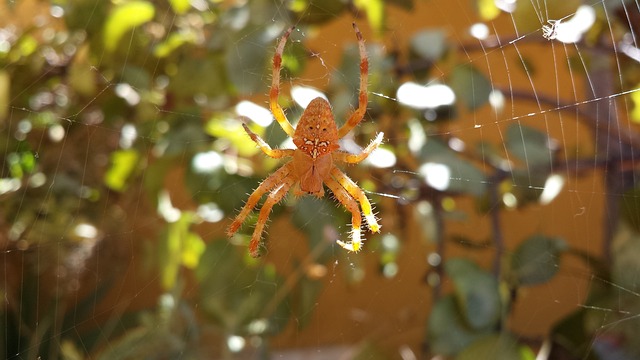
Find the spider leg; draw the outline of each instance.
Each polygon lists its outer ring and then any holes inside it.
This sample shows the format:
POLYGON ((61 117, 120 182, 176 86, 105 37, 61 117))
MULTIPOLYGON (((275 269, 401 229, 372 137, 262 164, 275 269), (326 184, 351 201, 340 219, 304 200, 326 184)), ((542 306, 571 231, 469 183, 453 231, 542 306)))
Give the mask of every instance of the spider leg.
POLYGON ((339 139, 343 137, 356 126, 360 123, 364 116, 367 108, 368 100, 367 88, 368 78, 368 69, 369 65, 365 47, 363 37, 359 29, 355 23, 353 23, 353 27, 356 33, 356 36, 358 41, 360 57, 360 73, 359 102, 358 107, 343 126, 339 129, 338 134, 339 139))
POLYGON ((243 123, 243 127, 245 131, 250 137, 260 148, 267 156, 274 158, 280 158, 289 156, 293 156, 294 150, 292 149, 273 149, 260 137, 249 129, 247 125, 243 123))
POLYGON ((295 27, 291 26, 285 33, 281 39, 276 49, 273 59, 273 64, 272 83, 270 93, 270 108, 275 118, 284 131, 292 138, 294 135, 294 129, 286 117, 284 111, 278 102, 280 82, 280 73, 282 62, 282 55, 288 38, 295 27))
POLYGON ((333 159, 347 163, 353 164, 358 163, 362 161, 368 157, 382 142, 384 133, 379 133, 376 137, 363 151, 358 154, 351 154, 344 152, 337 151, 333 155, 333 159))
POLYGON ((249 197, 244 206, 231 224, 227 229, 227 236, 229 237, 233 236, 244 222, 246 218, 257 204, 262 196, 280 184, 286 177, 290 175, 292 168, 291 162, 284 165, 264 180, 262 182, 253 192, 249 197))
POLYGON ((263 206, 260 211, 258 219, 249 245, 249 252, 252 257, 259 257, 259 246, 261 242, 262 233, 270 214, 272 207, 280 201, 288 192, 295 181, 292 177, 285 177, 282 183, 273 189, 268 196, 263 206))
POLYGON ((332 192, 337 200, 351 212, 352 216, 352 226, 351 241, 345 242, 337 240, 337 243, 346 250, 354 252, 358 252, 362 248, 361 229, 361 224, 362 220, 359 207, 356 201, 339 182, 329 176, 325 181, 325 183, 332 192))
POLYGON ((331 170, 331 174, 344 189, 355 199, 359 202, 366 221, 369 227, 372 232, 379 232, 380 227, 373 213, 372 207, 363 190, 358 187, 356 183, 340 170, 336 166, 331 170))

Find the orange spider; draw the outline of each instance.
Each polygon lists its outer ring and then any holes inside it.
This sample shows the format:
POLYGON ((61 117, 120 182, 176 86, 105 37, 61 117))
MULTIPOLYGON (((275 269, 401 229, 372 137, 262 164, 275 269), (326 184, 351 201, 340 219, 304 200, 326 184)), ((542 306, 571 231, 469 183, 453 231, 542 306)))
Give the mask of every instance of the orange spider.
POLYGON ((289 28, 278 44, 273 60, 273 75, 270 93, 270 108, 275 118, 284 131, 292 138, 297 149, 273 149, 261 138, 243 124, 245 131, 267 156, 274 158, 283 158, 288 157, 293 158, 264 180, 249 197, 246 203, 227 230, 227 236, 232 237, 265 193, 269 194, 260 212, 249 246, 250 254, 254 257, 260 256, 258 250, 263 230, 273 206, 281 200, 293 186, 297 185, 294 191, 294 195, 311 194, 321 198, 324 194, 323 183, 331 190, 337 200, 352 213, 352 223, 351 242, 336 241, 344 249, 356 252, 362 248, 361 229, 361 208, 371 232, 378 232, 380 228, 373 213, 372 206, 362 190, 351 179, 335 166, 333 162, 340 162, 354 164, 362 161, 382 143, 383 133, 379 133, 373 141, 359 154, 352 154, 339 150, 339 140, 360 123, 365 114, 368 100, 367 95, 368 61, 361 32, 354 22, 353 26, 358 40, 360 56, 360 75, 359 106, 339 130, 332 114, 330 104, 324 99, 319 97, 312 100, 304 111, 295 130, 291 125, 278 102, 281 64, 283 51, 287 40, 294 28, 289 28))

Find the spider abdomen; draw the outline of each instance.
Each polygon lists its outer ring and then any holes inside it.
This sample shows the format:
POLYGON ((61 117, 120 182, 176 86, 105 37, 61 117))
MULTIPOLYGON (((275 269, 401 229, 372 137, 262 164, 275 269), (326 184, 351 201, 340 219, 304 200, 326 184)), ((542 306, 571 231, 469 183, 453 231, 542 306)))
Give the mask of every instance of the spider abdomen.
POLYGON ((315 159, 339 149, 338 138, 338 131, 331 109, 330 105, 325 99, 318 97, 311 101, 303 113, 297 126, 294 134, 293 141, 297 148, 304 152, 313 159, 315 159))

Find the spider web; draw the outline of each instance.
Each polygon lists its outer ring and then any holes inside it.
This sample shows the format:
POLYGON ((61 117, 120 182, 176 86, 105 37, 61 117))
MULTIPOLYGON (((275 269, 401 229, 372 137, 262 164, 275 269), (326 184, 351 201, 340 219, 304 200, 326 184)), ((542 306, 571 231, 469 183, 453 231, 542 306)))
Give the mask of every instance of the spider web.
MULTIPOLYGON (((545 249, 558 273, 518 289, 506 326, 544 355, 545 339, 551 328, 574 311, 584 309, 589 342, 578 358, 632 359, 638 349, 616 346, 622 335, 633 334, 640 312, 637 254, 635 150, 639 142, 632 114, 637 112, 637 78, 639 1, 597 1, 557 8, 547 1, 527 0, 516 4, 528 9, 485 22, 487 37, 473 38, 468 31, 481 21, 467 2, 438 1, 416 2, 411 12, 387 4, 386 27, 377 37, 363 18, 357 20, 366 39, 371 63, 370 112, 344 147, 364 145, 380 131, 385 131, 385 145, 367 163, 345 169, 369 192, 383 226, 381 234, 370 236, 362 253, 348 255, 328 241, 349 236, 349 215, 329 201, 288 197, 274 212, 268 225, 267 267, 235 255, 238 239, 201 249, 202 243, 223 239, 225 220, 233 215, 235 197, 242 198, 279 165, 262 160, 244 134, 234 137, 240 123, 230 104, 216 104, 218 93, 201 95, 215 78, 206 77, 190 98, 193 107, 137 106, 156 94, 144 91, 143 79, 123 72, 119 78, 103 70, 110 55, 74 62, 75 82, 85 77, 97 79, 87 95, 65 98, 66 91, 50 91, 52 72, 30 79, 28 73, 13 75, 27 85, 0 102, 6 110, 2 126, 5 158, 2 179, 3 278, 5 355, 9 358, 72 358, 90 353, 108 357, 249 358, 266 349, 276 358, 311 356, 328 359, 360 353, 406 359, 421 358, 428 335, 425 325, 438 296, 450 295, 460 285, 442 264, 451 258, 464 257, 491 271, 504 266, 495 254, 517 255, 519 245, 534 233, 572 250, 545 249), (396 86, 411 81, 422 86, 449 84, 464 105, 417 108, 384 85, 387 81, 396 86), (587 46, 589 31, 577 42, 561 41, 568 31, 565 25, 582 12, 594 11, 606 35, 595 46, 587 46), (423 63, 407 51, 416 32, 430 39, 444 38, 449 46, 438 61, 423 63), (249 316, 237 308, 221 310, 228 301, 244 304, 251 297, 262 303, 254 320, 232 327, 234 317, 249 316), (30 174, 21 184, 9 179, 18 172, 29 172, 31 162, 50 178, 30 174), (391 103, 400 108, 395 119, 375 112, 391 103), (401 151, 415 153, 425 167, 409 166, 401 151), (422 154, 446 149, 464 162, 422 154), (139 164, 142 153, 163 154, 164 160, 139 164), (171 239, 183 239, 181 256, 171 256, 171 239), (125 106, 103 101, 113 92, 130 110, 117 115, 125 106), (154 119, 141 129, 130 119, 138 116, 154 119), (631 30, 623 42, 617 42, 620 23, 631 30), (66 114, 47 110, 77 101, 66 114), (601 262, 610 264, 611 277, 600 271, 601 262), (234 148, 235 162, 219 156, 234 148), (29 140, 28 152, 15 140, 29 140), (397 52, 396 62, 381 56, 397 52), (28 93, 31 102, 17 103, 28 93), (104 156, 114 149, 121 150, 110 158, 104 156), (225 139, 212 146, 211 137, 225 139), (214 167, 216 176, 202 175, 214 167), (562 190, 549 195, 554 185, 562 190)), ((324 8, 332 19, 317 32, 300 27, 285 50, 286 59, 307 58, 304 72, 283 74, 283 94, 296 85, 331 91, 343 102, 332 102, 339 122, 357 102, 357 52, 351 30, 352 14, 324 8)), ((275 25, 289 10, 277 4, 266 22, 232 38, 232 51, 243 61, 247 47, 264 51, 260 37, 269 37, 268 56, 283 29, 275 25)), ((36 9, 30 23, 46 28, 68 14, 56 5, 32 4, 36 9)), ((268 73, 258 66, 234 74, 249 83, 270 84, 268 73)), ((269 144, 280 147, 285 139, 276 123, 262 127, 269 144)), ((207 2, 192 1, 191 7, 212 16, 219 16, 207 2)), ((3 6, 29 20, 24 3, 10 2, 3 6)), ((155 55, 124 50, 125 64, 155 55)), ((262 87, 246 99, 265 106, 267 91, 262 87)), ((83 8, 87 32, 100 7, 83 8)), ((135 49, 135 31, 122 37, 125 48, 135 49)), ((428 47, 413 46, 414 51, 435 51, 437 43, 427 41, 428 47)), ((292 123, 302 110, 292 107, 287 114, 292 123)), ((167 70, 157 66, 153 78, 167 70)), ((506 9, 513 3, 495 1, 506 9)), ((41 57, 55 56, 45 48, 41 57)), ((56 36, 44 30, 37 36, 56 36)), ((31 44, 22 41, 23 53, 31 44)))

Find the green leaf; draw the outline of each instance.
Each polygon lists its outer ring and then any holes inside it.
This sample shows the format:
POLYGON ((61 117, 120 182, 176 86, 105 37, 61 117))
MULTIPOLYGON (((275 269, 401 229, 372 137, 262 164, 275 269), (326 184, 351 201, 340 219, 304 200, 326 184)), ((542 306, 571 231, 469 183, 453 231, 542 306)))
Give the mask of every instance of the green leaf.
POLYGON ((245 262, 248 256, 244 257, 239 252, 246 254, 246 247, 239 248, 230 244, 226 239, 209 242, 206 249, 196 270, 196 277, 200 285, 200 303, 205 314, 227 332, 242 335, 259 335, 263 336, 277 333, 283 329, 290 316, 289 296, 280 294, 283 279, 277 274, 272 266, 259 266, 245 262))
MULTIPOLYGON (((640 84, 635 85, 635 91, 632 92, 629 96, 633 105, 633 108, 630 113, 631 120, 635 123, 640 123, 640 84)), ((0 109, 1 111, 1 106, 0 109)))
POLYGON ((297 13, 300 18, 304 19, 304 22, 308 24, 316 24, 325 22, 336 18, 346 7, 346 3, 341 0, 294 0, 290 2, 289 7, 293 12, 297 13))
POLYGON ((459 156, 441 141, 430 139, 422 148, 419 156, 422 162, 418 171, 429 185, 434 186, 439 186, 439 190, 457 193, 471 194, 477 196, 483 195, 486 191, 487 180, 485 174, 474 165, 459 156))
POLYGON ((182 246, 181 259, 182 264, 187 268, 192 269, 196 268, 199 263, 200 257, 205 252, 206 245, 202 238, 196 233, 189 231, 184 239, 182 246))
POLYGON ((371 27, 377 34, 381 34, 384 29, 385 16, 384 7, 384 0, 355 0, 355 5, 358 9, 362 10, 367 14, 367 18, 371 27))
POLYGON ((116 151, 111 154, 111 165, 105 174, 104 178, 104 182, 106 186, 115 191, 121 192, 126 189, 127 182, 136 169, 140 156, 137 151, 131 149, 129 150, 122 150, 116 151))
MULTIPOLYGON (((312 249, 326 241, 327 227, 332 227, 334 223, 340 221, 341 217, 336 214, 338 214, 335 206, 325 199, 318 199, 310 196, 306 196, 301 198, 296 202, 292 217, 293 224, 300 229, 307 235, 309 243, 309 248, 312 249)), ((329 255, 330 246, 327 249, 320 258, 325 260, 329 255)), ((348 231, 343 231, 344 236, 348 236, 348 231)))
POLYGON ((481 19, 484 21, 491 21, 495 19, 500 13, 500 9, 496 6, 496 2, 493 0, 477 0, 477 9, 481 19))
POLYGON ((474 110, 488 102, 489 95, 493 89, 492 85, 486 76, 474 67, 468 64, 464 64, 458 66, 453 69, 452 74, 449 80, 449 84, 457 96, 469 110, 474 110))
POLYGON ((109 52, 114 51, 123 36, 129 31, 153 19, 155 12, 154 6, 150 2, 142 1, 132 1, 121 3, 117 6, 108 17, 104 27, 104 38, 105 50, 109 52))
POLYGON ((561 252, 567 249, 568 246, 563 239, 546 237, 542 235, 533 235, 521 243, 514 252, 511 258, 511 265, 517 284, 524 285, 533 285, 543 283, 548 281, 558 272, 561 252))
MULTIPOLYGON (((640 262, 637 260, 640 259, 640 233, 634 228, 624 221, 619 221, 613 240, 612 253, 613 262, 611 270, 611 281, 621 288, 625 289, 628 293, 640 291, 640 284, 638 281, 638 274, 640 274, 640 262)), ((639 215, 636 213, 636 217, 639 215)))
POLYGON ((181 251, 183 240, 187 235, 190 224, 190 218, 183 213, 179 220, 175 222, 167 224, 166 229, 161 237, 161 241, 159 245, 159 263, 161 276, 160 276, 163 289, 171 289, 175 284, 181 264, 181 251))
POLYGON ((517 342, 515 338, 507 334, 496 334, 487 336, 479 339, 469 346, 454 359, 459 360, 534 360, 535 356, 531 349, 521 345, 517 342))
POLYGON ((201 257, 205 250, 206 245, 202 239, 198 234, 190 230, 196 219, 195 215, 191 212, 182 212, 180 218, 176 221, 168 224, 162 236, 161 242, 159 245, 159 262, 161 277, 161 282, 165 290, 171 289, 175 284, 180 267, 183 266, 190 269, 194 269, 198 266, 201 257))
POLYGON ((246 94, 250 95, 256 92, 266 88, 267 82, 262 74, 266 73, 270 51, 274 38, 266 32, 259 29, 250 28, 232 36, 234 37, 228 41, 235 45, 226 52, 225 60, 227 72, 227 76, 240 94, 246 94))
MULTIPOLYGON (((204 95, 222 101, 229 95, 229 82, 226 75, 226 69, 222 57, 217 55, 218 54, 205 57, 195 57, 191 56, 181 59, 177 64, 176 74, 172 77, 168 88, 179 97, 192 99, 195 95, 204 95)), ((253 77, 262 78, 252 73, 253 77)))
POLYGON ((190 7, 190 1, 188 0, 169 0, 169 2, 172 8, 175 13, 180 15, 185 13, 190 7))
POLYGON ((297 287, 295 295, 296 305, 295 309, 296 313, 296 323, 298 330, 303 328, 313 319, 314 311, 318 305, 318 298, 324 286, 322 281, 314 280, 305 276, 300 281, 297 287))
POLYGON ((498 282, 494 276, 480 268, 474 263, 469 260, 460 258, 454 258, 446 262, 445 269, 448 275, 453 281, 455 288, 455 294, 458 305, 466 322, 474 329, 483 329, 492 328, 499 320, 501 312, 501 303, 498 286, 498 282))
POLYGON ((468 326, 462 317, 456 304, 456 299, 454 295, 449 295, 439 299, 434 305, 428 320, 428 327, 427 342, 431 347, 433 353, 448 356, 454 355, 459 352, 481 336, 488 333, 487 330, 476 331, 468 326))
POLYGON ((506 147, 509 152, 523 161, 529 166, 547 166, 552 160, 554 155, 557 150, 554 144, 555 143, 547 134, 529 126, 522 125, 517 122, 508 127, 506 134, 506 147))
POLYGON ((592 350, 593 342, 593 335, 586 331, 585 325, 587 310, 583 309, 579 309, 555 324, 551 332, 551 338, 555 344, 559 344, 575 358, 587 360, 597 360, 598 358, 592 350))
POLYGON ((0 124, 4 124, 5 121, 9 112, 9 107, 11 95, 10 92, 11 82, 11 78, 8 71, 4 70, 0 70, 0 124))
POLYGON ((196 39, 195 34, 191 32, 172 32, 165 40, 157 45, 156 46, 153 51, 154 56, 161 58, 167 57, 184 44, 189 43, 193 43, 196 39))
POLYGON ((412 53, 423 59, 426 59, 434 62, 441 59, 447 49, 447 45, 444 31, 439 29, 435 30, 430 29, 420 31, 413 36, 410 41, 410 48, 412 53))

